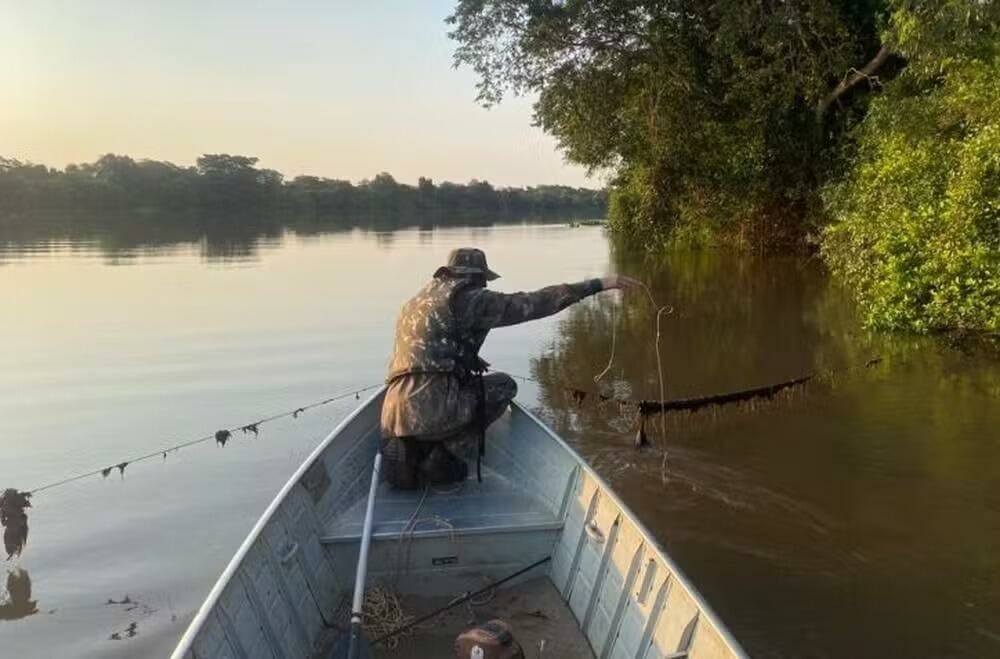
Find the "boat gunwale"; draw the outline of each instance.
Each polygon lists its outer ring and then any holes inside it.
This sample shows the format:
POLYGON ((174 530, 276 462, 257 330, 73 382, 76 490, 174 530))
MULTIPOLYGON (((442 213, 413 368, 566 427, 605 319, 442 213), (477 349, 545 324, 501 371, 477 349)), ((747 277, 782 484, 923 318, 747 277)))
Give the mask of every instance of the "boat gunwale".
POLYGON ((513 405, 539 426, 565 450, 569 453, 619 509, 624 516, 635 526, 645 541, 649 543, 663 561, 671 576, 682 586, 698 608, 701 615, 705 616, 714 627, 722 640, 734 655, 746 659, 750 659, 748 655, 726 626, 656 538, 638 519, 628 506, 623 502, 615 490, 562 438, 543 421, 526 407, 517 401, 513 401, 513 405))
POLYGON ((325 452, 343 430, 366 410, 386 390, 383 384, 360 405, 343 419, 317 446, 299 466, 275 496, 262 515, 258 519, 215 583, 186 629, 171 655, 171 659, 183 659, 186 653, 191 650, 195 639, 207 620, 210 613, 218 603, 225 589, 237 573, 243 561, 286 497, 299 482, 306 472, 325 452))

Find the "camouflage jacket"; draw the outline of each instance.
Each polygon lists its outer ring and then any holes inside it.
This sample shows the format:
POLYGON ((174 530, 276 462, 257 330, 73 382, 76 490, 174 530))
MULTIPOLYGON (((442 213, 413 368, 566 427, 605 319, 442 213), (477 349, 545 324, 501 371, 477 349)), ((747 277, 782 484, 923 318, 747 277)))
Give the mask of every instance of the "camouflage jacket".
POLYGON ((403 375, 419 373, 453 373, 461 378, 478 369, 477 354, 486 336, 486 330, 471 327, 459 322, 459 318, 453 311, 453 302, 455 298, 475 285, 472 279, 444 277, 434 279, 404 305, 396 325, 394 351, 387 380, 391 382, 403 375))
MULTIPOLYGON (((602 290, 601 280, 594 279, 578 283, 551 286, 533 292, 506 294, 480 287, 458 286, 448 297, 447 308, 432 312, 426 311, 442 303, 440 298, 422 310, 419 302, 429 289, 444 291, 432 282, 405 305, 398 321, 389 385, 384 400, 381 420, 382 432, 385 437, 426 437, 447 434, 475 421, 478 389, 474 380, 461 369, 427 369, 419 366, 419 361, 428 355, 423 346, 414 353, 413 346, 426 339, 420 330, 423 325, 409 322, 409 314, 416 313, 419 320, 437 314, 438 318, 431 323, 435 328, 450 327, 455 336, 448 342, 472 347, 478 361, 478 350, 490 329, 517 324, 549 316, 586 297, 602 290)), ((436 347, 432 355, 435 364, 445 363, 436 347)), ((461 355, 462 361, 470 355, 461 355)))

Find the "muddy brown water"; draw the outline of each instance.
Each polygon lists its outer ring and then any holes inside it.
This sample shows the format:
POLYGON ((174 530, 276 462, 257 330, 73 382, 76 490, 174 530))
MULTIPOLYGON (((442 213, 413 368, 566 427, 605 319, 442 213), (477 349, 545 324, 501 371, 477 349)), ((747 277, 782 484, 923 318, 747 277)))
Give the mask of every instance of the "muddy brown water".
MULTIPOLYGON (((862 329, 850 301, 814 261, 785 258, 750 258, 722 252, 679 254, 651 262, 613 250, 600 227, 515 224, 464 228, 300 234, 289 231, 241 240, 235 249, 215 241, 121 244, 95 239, 0 241, 0 486, 27 489, 382 379, 396 309, 455 245, 480 245, 503 277, 496 287, 509 292, 618 271, 648 280, 657 301, 675 308, 661 323, 665 396, 686 397, 751 387, 814 372, 834 373, 770 402, 673 416, 649 424, 650 451, 634 451, 635 419, 588 397, 580 406, 565 387, 598 390, 592 378, 607 365, 614 325, 616 358, 600 385, 619 395, 657 399, 653 306, 641 295, 621 302, 611 293, 535 323, 493 332, 483 354, 497 368, 538 379, 521 383, 520 400, 535 408, 603 474, 668 550, 753 657, 1000 656, 1000 362, 987 351, 951 347, 937 340, 871 336, 862 329), (862 365, 877 354, 884 360, 872 369, 862 365)), ((27 550, 7 563, 0 603, 0 654, 13 657, 165 657, 266 504, 310 450, 356 403, 353 398, 260 428, 260 438, 237 436, 223 448, 212 442, 39 494, 32 504, 27 550)))

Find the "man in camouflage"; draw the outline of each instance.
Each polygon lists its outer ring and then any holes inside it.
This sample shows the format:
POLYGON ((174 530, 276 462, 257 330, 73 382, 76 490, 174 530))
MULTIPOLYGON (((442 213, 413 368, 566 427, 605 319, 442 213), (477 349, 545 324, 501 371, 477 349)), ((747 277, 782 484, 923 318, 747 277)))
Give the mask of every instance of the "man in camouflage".
POLYGON ((444 446, 444 440, 460 441, 478 436, 505 411, 518 389, 513 379, 504 373, 483 374, 489 365, 477 355, 490 329, 544 318, 602 290, 630 287, 637 282, 621 275, 552 286, 534 292, 507 294, 487 290, 486 282, 500 277, 488 268, 484 253, 476 248, 453 249, 446 264, 436 271, 432 280, 404 305, 397 322, 394 349, 381 416, 385 470, 388 480, 401 489, 417 488, 421 481, 439 485, 466 479, 469 467, 444 446))

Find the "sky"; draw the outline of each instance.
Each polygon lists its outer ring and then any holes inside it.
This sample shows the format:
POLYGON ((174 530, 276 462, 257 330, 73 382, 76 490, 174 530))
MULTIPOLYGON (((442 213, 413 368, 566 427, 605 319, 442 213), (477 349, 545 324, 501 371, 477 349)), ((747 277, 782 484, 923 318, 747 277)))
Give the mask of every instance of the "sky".
POLYGON ((232 153, 260 157, 259 166, 275 169, 289 177, 307 174, 357 181, 387 170, 400 181, 412 183, 420 176, 463 183, 475 177, 499 185, 559 184, 601 187, 601 176, 588 178, 584 169, 565 162, 551 137, 532 125, 531 98, 510 98, 488 111, 475 103, 475 73, 452 67, 453 44, 444 21, 455 2, 440 0, 315 1, 147 0, 0 0, 0 155, 57 167, 93 160, 107 152, 190 165, 202 153, 232 153))

